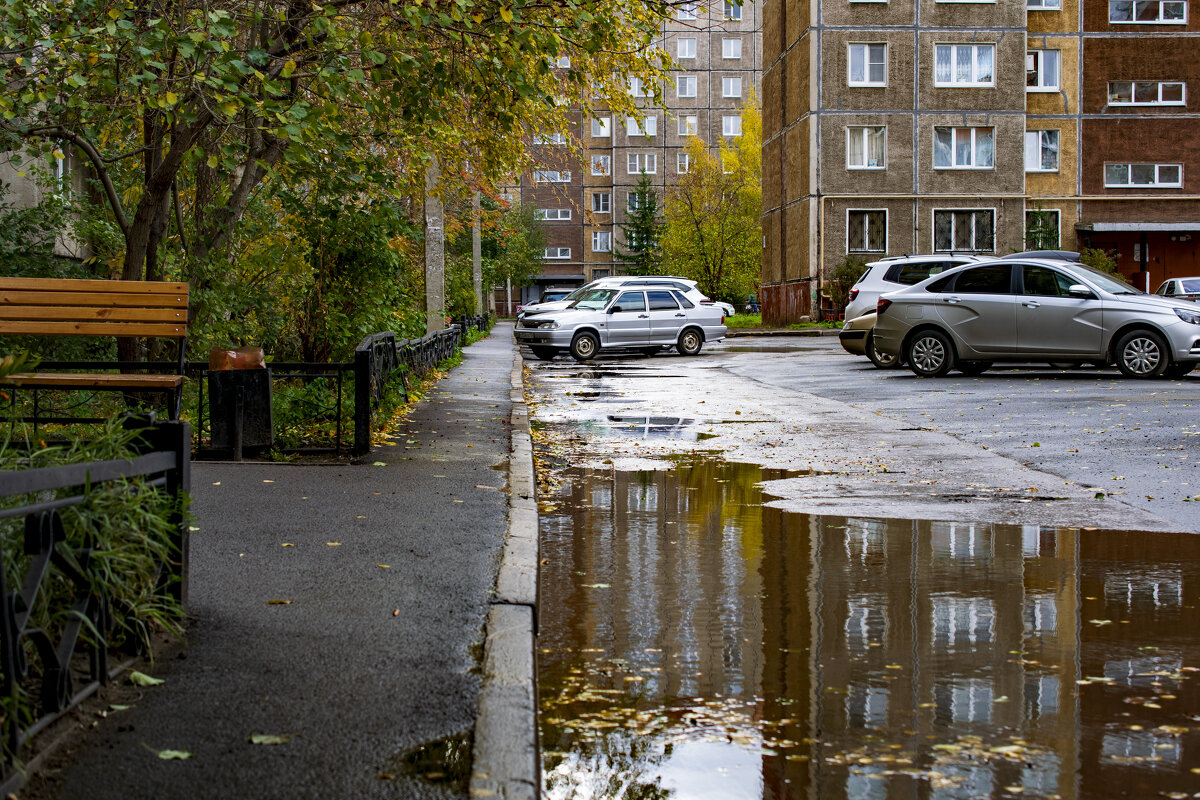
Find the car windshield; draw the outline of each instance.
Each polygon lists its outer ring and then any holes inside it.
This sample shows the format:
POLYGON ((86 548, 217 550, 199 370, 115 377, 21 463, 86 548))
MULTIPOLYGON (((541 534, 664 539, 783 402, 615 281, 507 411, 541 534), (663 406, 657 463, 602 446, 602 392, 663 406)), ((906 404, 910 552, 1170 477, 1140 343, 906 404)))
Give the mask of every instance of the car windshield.
POLYGON ((1117 295, 1136 294, 1142 293, 1119 277, 1099 270, 1083 264, 1071 264, 1072 269, 1082 270, 1087 273, 1086 277, 1104 291, 1117 295))
POLYGON ((1179 281, 1182 291, 1186 293, 1200 293, 1200 278, 1195 278, 1193 279, 1182 279, 1179 281))
POLYGON ((609 302, 620 290, 616 289, 590 289, 585 292, 578 298, 573 303, 571 307, 575 308, 594 309, 603 309, 609 302))

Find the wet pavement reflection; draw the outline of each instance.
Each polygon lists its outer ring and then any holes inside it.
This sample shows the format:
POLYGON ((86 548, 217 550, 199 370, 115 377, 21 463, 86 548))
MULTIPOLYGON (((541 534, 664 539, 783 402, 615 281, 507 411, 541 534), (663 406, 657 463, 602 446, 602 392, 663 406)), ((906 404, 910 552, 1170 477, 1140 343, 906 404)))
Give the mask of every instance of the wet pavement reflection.
POLYGON ((705 457, 686 457, 674 469, 648 472, 566 470, 554 495, 543 498, 539 657, 544 786, 548 798, 1103 798, 1200 797, 1200 613, 1200 536, 801 515, 763 507, 762 481, 785 477, 784 473, 705 457))

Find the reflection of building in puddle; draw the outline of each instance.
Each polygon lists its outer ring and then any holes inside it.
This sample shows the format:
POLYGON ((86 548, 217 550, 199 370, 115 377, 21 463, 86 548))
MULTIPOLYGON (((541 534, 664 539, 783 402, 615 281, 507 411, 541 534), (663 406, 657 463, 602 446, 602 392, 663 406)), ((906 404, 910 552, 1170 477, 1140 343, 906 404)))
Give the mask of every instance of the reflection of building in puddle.
POLYGON ((697 432, 695 428, 696 422, 694 418, 636 415, 607 415, 608 426, 616 433, 641 439, 664 438, 687 440, 695 440, 697 432))
POLYGON ((1199 594, 1200 538, 1043 528, 809 516, 763 508, 758 482, 780 476, 749 466, 690 460, 671 472, 579 472, 565 486, 560 515, 544 518, 541 624, 543 731, 551 796, 614 795, 576 766, 586 762, 597 776, 625 770, 604 755, 640 748, 647 755, 625 764, 633 786, 662 788, 664 797, 881 798, 969 798, 1013 795, 1018 786, 1026 797, 1101 798, 1120 795, 1133 784, 1139 797, 1176 789, 1200 763, 1179 745, 1189 714, 1200 714, 1190 666, 1200 655, 1194 634, 1200 614, 1181 600, 1199 594), (1154 742, 1124 735, 1134 727, 1154 732, 1154 742), (685 762, 698 775, 676 780, 685 762), (551 777, 565 763, 572 780, 551 777), (759 759, 757 769, 747 767, 747 752, 759 759), (741 786, 721 776, 741 775, 741 786))

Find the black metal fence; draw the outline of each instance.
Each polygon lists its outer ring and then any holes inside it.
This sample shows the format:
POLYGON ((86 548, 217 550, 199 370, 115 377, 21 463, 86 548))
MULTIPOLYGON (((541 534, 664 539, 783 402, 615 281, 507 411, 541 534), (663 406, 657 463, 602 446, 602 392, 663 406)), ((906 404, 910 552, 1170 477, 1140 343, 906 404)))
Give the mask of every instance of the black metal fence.
POLYGON ((0 730, 3 736, 0 792, 7 796, 21 778, 13 773, 15 760, 25 742, 123 671, 125 664, 109 669, 110 604, 103 585, 89 573, 89 563, 97 548, 95 531, 84 531, 84 546, 72 550, 60 511, 85 504, 93 493, 107 484, 141 478, 143 485, 164 489, 175 502, 171 521, 176 561, 160 565, 163 571, 159 586, 186 606, 188 586, 188 526, 182 502, 190 486, 190 425, 183 421, 154 423, 142 436, 143 454, 129 460, 117 460, 0 472, 0 498, 23 497, 22 504, 0 509, 0 519, 24 518, 23 552, 29 563, 18 588, 9 589, 5 576, 8 568, 0 554, 0 698, 4 703, 0 730), (56 638, 32 624, 32 610, 51 599, 68 605, 68 621, 56 638), (15 698, 22 687, 38 700, 30 720, 17 713, 15 698))

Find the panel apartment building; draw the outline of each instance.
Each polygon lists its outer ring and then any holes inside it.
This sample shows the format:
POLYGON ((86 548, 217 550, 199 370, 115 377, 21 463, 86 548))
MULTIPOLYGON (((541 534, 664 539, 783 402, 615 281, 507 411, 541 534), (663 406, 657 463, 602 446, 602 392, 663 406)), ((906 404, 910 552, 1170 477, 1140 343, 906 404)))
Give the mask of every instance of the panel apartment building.
POLYGON ((761 97, 761 5, 750 1, 740 6, 721 0, 706 0, 676 6, 673 19, 662 25, 660 44, 678 63, 663 91, 663 106, 654 106, 648 88, 633 80, 630 90, 635 97, 644 98, 644 117, 617 117, 600 110, 594 119, 577 118, 572 134, 582 146, 582 159, 570 152, 562 135, 536 138, 531 147, 537 167, 524 175, 519 186, 508 189, 509 196, 532 206, 543 221, 547 239, 543 268, 535 285, 524 288, 514 302, 531 302, 549 287, 575 287, 593 279, 623 272, 621 262, 614 257, 614 249, 624 247, 621 225, 629 221, 630 199, 644 170, 663 196, 664 188, 689 168, 684 151, 688 138, 697 134, 714 147, 723 138, 741 134, 741 110, 752 90, 761 97))
POLYGON ((1116 252, 1121 273, 1141 288, 1155 289, 1165 277, 1200 274, 1196 245, 1200 235, 1200 106, 1188 91, 1200 93, 1200 25, 1189 15, 1189 0, 779 0, 763 8, 764 247, 762 299, 766 319, 782 323, 813 312, 823 277, 850 254, 869 260, 909 253, 950 252, 1007 253, 1036 247, 1040 249, 1097 247, 1116 252))

